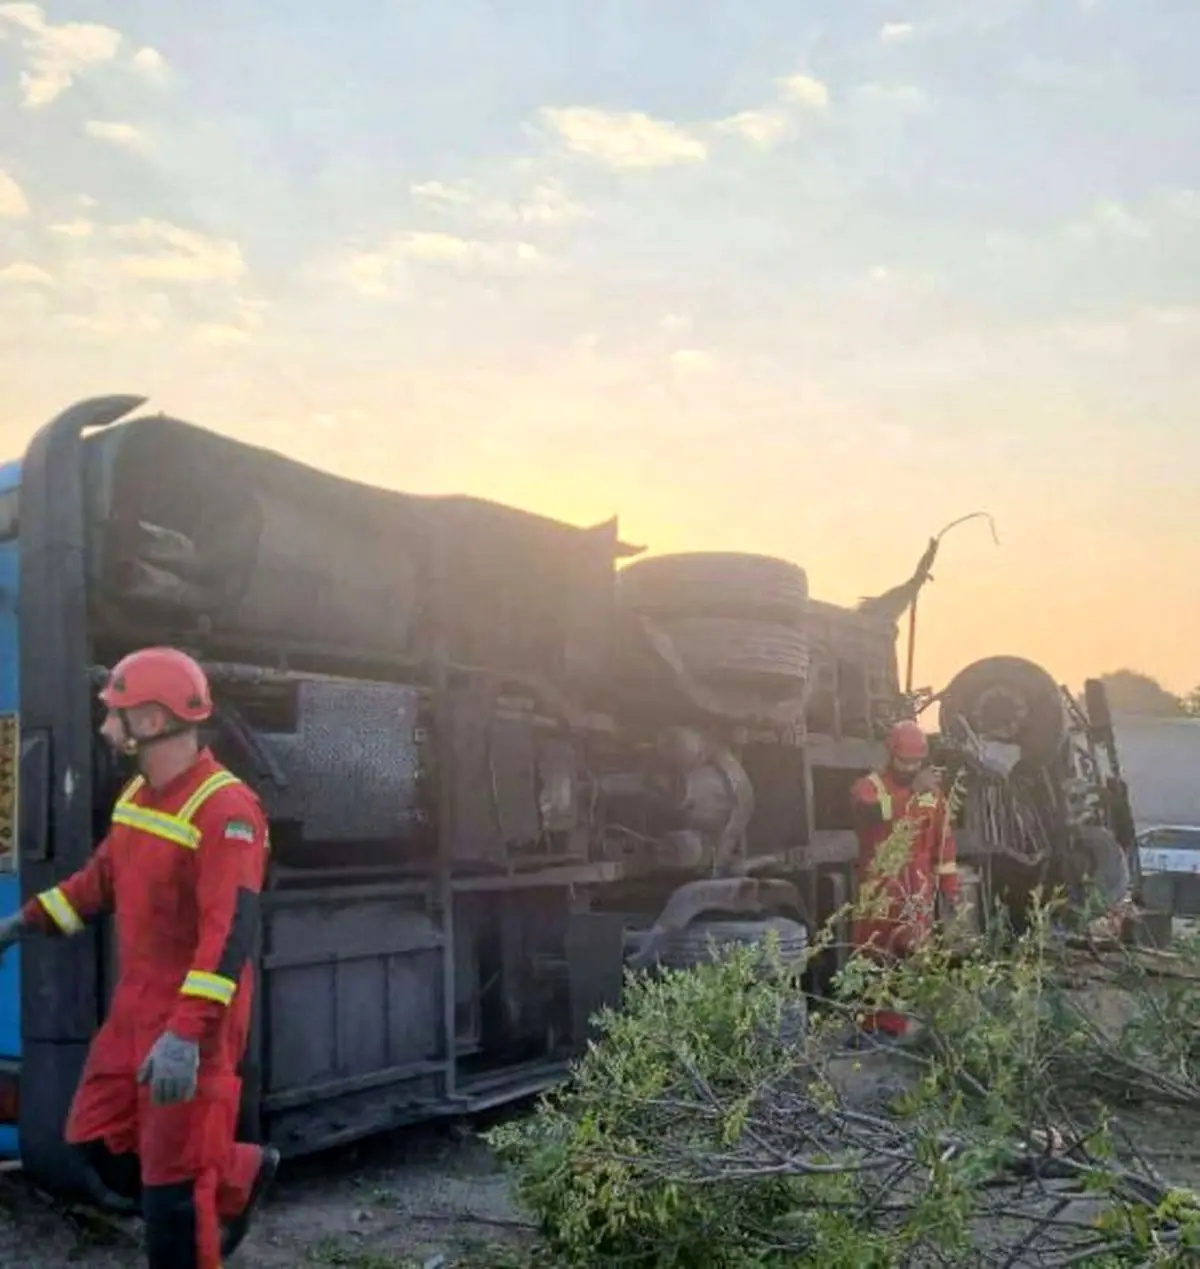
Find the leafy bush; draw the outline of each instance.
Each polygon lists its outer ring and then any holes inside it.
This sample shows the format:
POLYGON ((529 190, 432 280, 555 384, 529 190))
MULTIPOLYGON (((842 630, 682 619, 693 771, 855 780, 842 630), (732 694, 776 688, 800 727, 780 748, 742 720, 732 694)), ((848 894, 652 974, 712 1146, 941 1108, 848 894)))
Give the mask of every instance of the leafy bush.
MULTIPOLYGON (((934 942, 899 965, 854 958, 802 1047, 787 1043, 784 1022, 798 987, 770 949, 735 948, 719 962, 688 971, 630 977, 623 1008, 599 1018, 599 1034, 565 1086, 547 1097, 532 1118, 492 1132, 489 1140, 512 1170, 520 1200, 539 1224, 548 1263, 568 1269, 590 1266, 737 1269, 808 1265, 829 1269, 883 1269, 903 1265, 1193 1264, 1200 1255, 1200 1224, 1194 1197, 1168 1186, 1129 1150, 1121 1128, 1087 1076, 1126 1050, 1151 1074, 1140 1095, 1165 1098, 1155 1055, 1144 1050, 1147 1020, 1132 1020, 1114 1036, 1103 1031, 1060 980, 1062 952, 1050 935, 1052 913, 1042 909, 1021 938, 1001 930, 954 954, 934 942), (924 1024, 913 1046, 855 1052, 846 1047, 856 1014, 879 1007, 909 1011, 924 1024)), ((1175 1105, 1196 1106, 1200 1093, 1175 1052, 1165 1058, 1175 1105)), ((1172 999, 1170 1017, 1180 1019, 1197 1000, 1193 983, 1190 1006, 1172 999)))

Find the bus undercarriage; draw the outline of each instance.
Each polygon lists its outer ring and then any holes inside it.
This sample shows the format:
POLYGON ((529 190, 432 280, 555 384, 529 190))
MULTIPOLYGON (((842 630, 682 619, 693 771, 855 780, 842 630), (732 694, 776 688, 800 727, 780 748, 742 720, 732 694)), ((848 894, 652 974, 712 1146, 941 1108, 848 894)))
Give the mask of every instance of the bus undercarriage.
MULTIPOLYGON (((20 883, 27 898, 81 866, 104 827, 123 774, 96 739, 95 679, 125 651, 154 641, 187 648, 207 664, 219 709, 211 741, 219 757, 258 790, 271 816, 273 855, 261 933, 256 1023, 244 1070, 243 1133, 298 1155, 434 1115, 467 1113, 533 1093, 560 1079, 600 1006, 618 1003, 625 965, 698 959, 715 921, 750 939, 773 922, 802 951, 805 935, 851 897, 850 783, 880 760, 883 730, 913 707, 897 683, 895 618, 812 601, 803 570, 773 558, 717 554, 652 558, 629 565, 614 522, 583 530, 470 498, 420 498, 354 485, 161 415, 121 422, 142 400, 118 396, 79 403, 37 434, 23 462, 20 495, 20 883)), ((1048 875, 1070 882, 1088 849, 1120 873, 1128 808, 1098 696, 1090 719, 1029 663, 998 659, 968 668, 943 695, 939 762, 968 772, 961 853, 1014 895, 1048 875), (995 738, 1015 746, 1017 765, 998 766, 986 747, 995 738)), ((26 1167, 51 1190, 89 1185, 60 1138, 66 1106, 114 977, 107 930, 65 942, 31 940, 22 947, 20 1149, 26 1167)), ((816 979, 836 968, 836 953, 813 968, 816 979)))

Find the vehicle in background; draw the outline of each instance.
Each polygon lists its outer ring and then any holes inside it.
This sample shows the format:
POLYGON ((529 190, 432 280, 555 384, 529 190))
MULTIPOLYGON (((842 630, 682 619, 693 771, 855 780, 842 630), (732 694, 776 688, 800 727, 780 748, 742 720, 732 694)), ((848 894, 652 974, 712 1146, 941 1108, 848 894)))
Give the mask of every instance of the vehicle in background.
MULTIPOLYGON (((785 955, 803 959, 809 933, 850 899, 854 843, 849 787, 883 760, 887 727, 933 699, 901 692, 896 658, 898 613, 879 601, 855 610, 810 599, 804 569, 768 556, 707 553, 635 559, 611 522, 583 529, 470 497, 418 497, 355 484, 165 416, 129 418, 140 397, 82 401, 37 432, 21 463, 0 470, 0 867, 0 915, 80 867, 103 832, 126 773, 97 737, 96 688, 121 654, 153 642, 183 647, 205 663, 218 705, 209 739, 217 755, 260 793, 270 817, 273 849, 257 957, 257 1010, 244 1075, 243 1134, 299 1155, 431 1116, 469 1113, 549 1087, 584 1045, 597 1007, 618 1003, 627 964, 689 965, 709 955, 710 939, 758 942, 775 930, 785 955)), ((1037 667, 1011 657, 969 665, 941 696, 939 760, 963 786, 960 856, 980 869, 987 890, 1018 899, 1036 883, 1106 864, 1111 889, 1123 864, 1129 814, 1100 686, 1082 711, 1037 667), (1007 772, 986 757, 986 743, 999 738, 1017 757, 1007 772)), ((60 1139, 66 1108, 114 979, 110 928, 104 923, 70 941, 30 940, 4 965, 0 1006, 0 1141, 46 1189, 96 1195, 95 1180, 60 1139)), ((816 987, 844 953, 831 951, 810 969, 816 987)))
POLYGON ((1141 897, 1149 909, 1179 917, 1200 915, 1200 882, 1191 876, 1190 836, 1200 832, 1200 780, 1200 718, 1117 714, 1113 721, 1121 755, 1122 768, 1137 813, 1138 857, 1143 876, 1141 897))
POLYGON ((1157 825, 1200 825, 1200 718, 1143 716, 1116 714, 1113 719, 1114 729, 1120 749, 1122 766, 1136 810, 1139 830, 1157 825))
POLYGON ((1143 896, 1149 906, 1177 917, 1200 917, 1200 825, 1158 825, 1141 830, 1138 835, 1138 857, 1143 880, 1143 896))

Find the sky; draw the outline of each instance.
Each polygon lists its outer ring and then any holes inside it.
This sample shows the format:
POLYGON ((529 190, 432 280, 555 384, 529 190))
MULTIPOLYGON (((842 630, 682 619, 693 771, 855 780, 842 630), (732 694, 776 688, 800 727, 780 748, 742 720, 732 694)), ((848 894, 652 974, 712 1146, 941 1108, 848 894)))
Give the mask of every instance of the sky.
POLYGON ((40 423, 80 397, 118 391, 147 394, 151 406, 347 476, 418 492, 471 492, 586 525, 619 514, 625 539, 659 551, 720 549, 773 553, 803 564, 817 597, 847 603, 903 580, 932 532, 978 509, 995 517, 999 547, 979 520, 950 536, 920 608, 916 680, 936 687, 980 655, 1029 655, 1067 682, 1131 664, 1183 692, 1200 674, 1200 82, 1200 6, 1193 0, 653 0, 355 0, 340 7, 306 0, 54 0, 0 5, 0 453, 16 456, 40 423))

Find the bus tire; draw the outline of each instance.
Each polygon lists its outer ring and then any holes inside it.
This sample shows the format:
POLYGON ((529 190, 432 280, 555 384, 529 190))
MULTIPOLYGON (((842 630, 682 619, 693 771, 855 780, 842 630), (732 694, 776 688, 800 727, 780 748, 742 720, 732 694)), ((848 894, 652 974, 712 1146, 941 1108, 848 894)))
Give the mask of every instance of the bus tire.
POLYGON ((802 632, 764 621, 719 617, 688 617, 661 620, 660 628, 671 641, 684 668, 699 679, 714 684, 779 682, 797 684, 807 682, 810 663, 808 640, 802 632))
POLYGON ((1086 825, 1073 829, 1063 864, 1064 881, 1073 904, 1089 907, 1095 902, 1108 912, 1115 909, 1128 897, 1131 887, 1131 869, 1127 854, 1112 832, 1103 826, 1086 825))
POLYGON ((1000 739, 1017 744, 1027 760, 1039 764, 1053 763, 1060 755, 1067 730, 1066 714, 1059 685, 1041 666, 1023 658, 997 655, 974 662, 958 673, 943 692, 939 713, 939 730, 946 734, 953 734, 955 720, 962 716, 981 739, 1000 739), (988 725, 989 718, 1005 725, 1001 734, 988 725))
POLYGON ((794 627, 802 624, 808 601, 808 580, 805 571, 794 563, 768 556, 728 552, 693 552, 652 557, 632 563, 618 573, 618 592, 624 608, 643 615, 669 617, 735 615, 761 617, 794 627))
MULTIPOLYGON (((659 955, 659 965, 668 970, 687 970, 718 961, 732 946, 766 947, 772 932, 777 936, 777 954, 783 968, 802 972, 808 961, 808 931, 802 923, 787 917, 772 916, 756 920, 700 917, 667 940, 659 955)), ((794 996, 785 1010, 781 1023, 781 1039, 788 1043, 801 1043, 807 1032, 807 999, 798 981, 794 996)), ((765 962, 762 967, 764 977, 772 972, 772 966, 765 962)))

